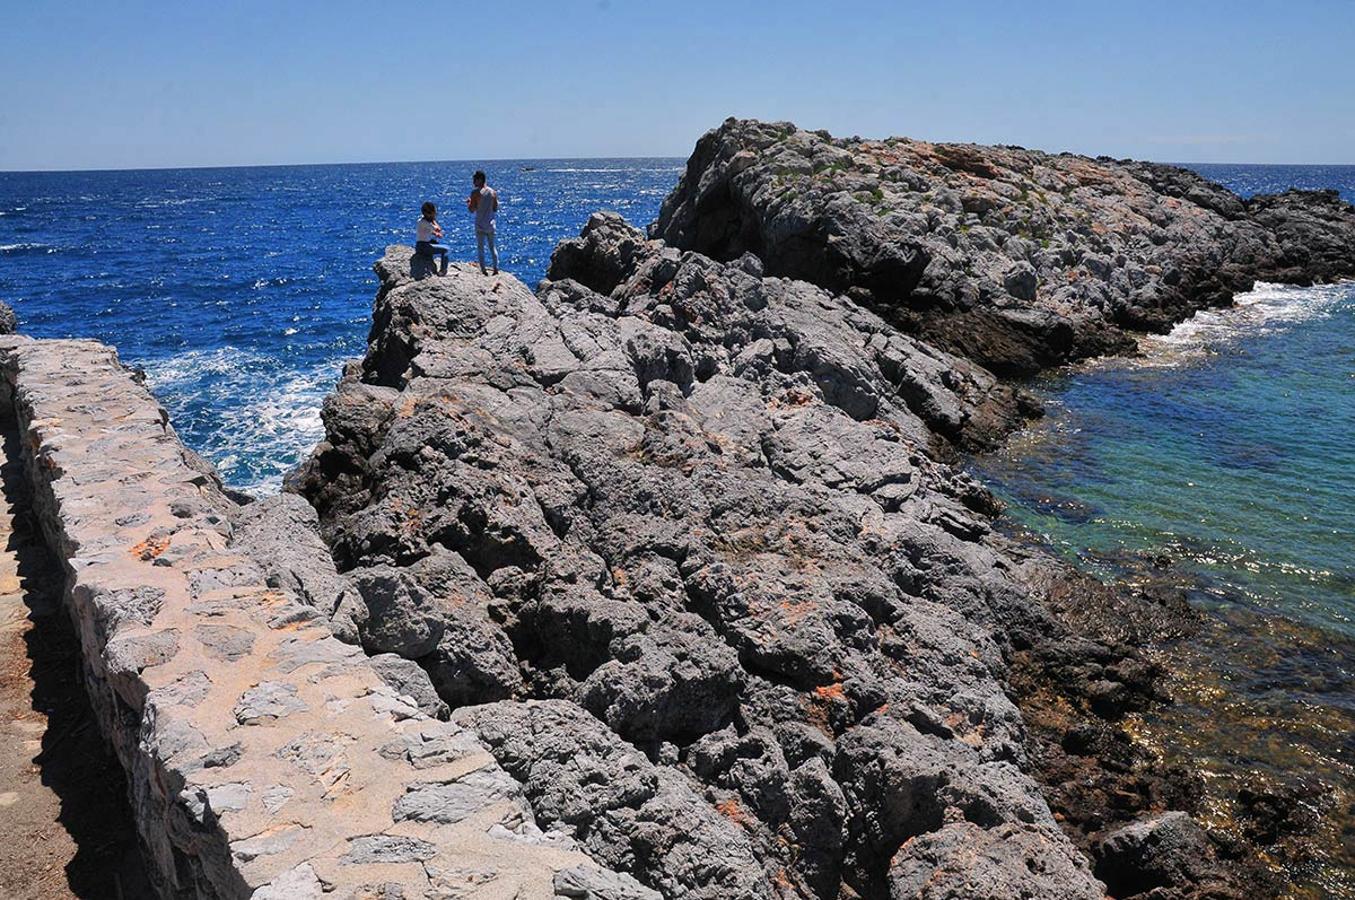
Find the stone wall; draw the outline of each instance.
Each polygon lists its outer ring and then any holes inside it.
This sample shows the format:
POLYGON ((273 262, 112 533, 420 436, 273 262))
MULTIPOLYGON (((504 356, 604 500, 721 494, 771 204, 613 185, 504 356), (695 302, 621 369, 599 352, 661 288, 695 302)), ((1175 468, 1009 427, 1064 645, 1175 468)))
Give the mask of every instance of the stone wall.
POLYGON ((519 787, 466 728, 422 714, 413 697, 388 686, 359 648, 336 638, 324 608, 267 572, 269 562, 231 542, 236 508, 207 464, 182 446, 156 400, 107 346, 87 341, 40 341, 0 337, 0 412, 16 418, 41 529, 67 573, 67 603, 81 640, 88 691, 104 732, 128 774, 130 798, 150 878, 161 896, 180 898, 555 898, 657 898, 630 878, 593 867, 568 837, 538 830, 519 787))

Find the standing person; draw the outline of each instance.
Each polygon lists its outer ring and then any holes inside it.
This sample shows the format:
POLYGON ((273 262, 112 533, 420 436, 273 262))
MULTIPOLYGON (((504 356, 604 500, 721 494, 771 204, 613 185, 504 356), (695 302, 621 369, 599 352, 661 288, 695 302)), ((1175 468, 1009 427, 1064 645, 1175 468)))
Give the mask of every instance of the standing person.
POLYGON ((431 202, 423 202, 421 209, 421 215, 416 228, 416 254, 431 260, 438 254, 441 258, 441 275, 447 275, 449 248, 436 242, 443 237, 443 231, 436 220, 436 206, 431 202))
POLYGON ((468 209, 474 213, 479 266, 483 276, 487 275, 484 252, 487 241, 493 262, 493 275, 499 275, 498 257, 495 242, 495 217, 499 205, 496 191, 487 185, 485 172, 477 170, 473 176, 473 189, 468 201, 468 209))

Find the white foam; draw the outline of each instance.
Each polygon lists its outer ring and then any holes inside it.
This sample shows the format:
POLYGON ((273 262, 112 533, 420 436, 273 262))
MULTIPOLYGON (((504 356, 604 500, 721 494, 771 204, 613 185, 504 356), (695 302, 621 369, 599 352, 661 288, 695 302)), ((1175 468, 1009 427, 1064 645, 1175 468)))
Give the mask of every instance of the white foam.
POLYGON ((137 208, 156 208, 178 206, 201 203, 210 198, 203 198, 194 197, 190 198, 171 198, 155 199, 149 198, 141 200, 135 204, 137 208))
POLYGON ((260 476, 252 482, 238 486, 253 493, 273 493, 280 488, 285 474, 325 436, 320 411, 324 398, 333 387, 341 367, 341 360, 332 360, 306 371, 292 374, 258 394, 247 406, 232 408, 225 416, 224 427, 231 447, 245 449, 263 459, 260 476))
POLYGON ((1219 309, 1202 310, 1164 335, 1147 335, 1139 338, 1139 349, 1145 355, 1135 363, 1144 366, 1172 366, 1214 355, 1243 338, 1264 334, 1299 323, 1329 316, 1341 303, 1355 301, 1355 282, 1306 287, 1258 282, 1252 291, 1235 296, 1233 306, 1219 309))
POLYGON ((284 474, 307 454, 324 435, 320 409, 324 398, 332 388, 342 367, 342 358, 330 359, 299 371, 286 371, 283 362, 257 352, 231 346, 208 351, 191 350, 145 364, 149 384, 170 409, 173 420, 182 420, 190 406, 204 405, 216 411, 219 421, 210 433, 196 435, 196 448, 214 462, 234 487, 253 493, 272 493, 280 488, 284 474), (231 478, 231 471, 245 454, 250 459, 253 478, 231 478))
POLYGON ((152 389, 170 391, 180 394, 205 375, 233 375, 267 360, 266 356, 257 352, 244 350, 231 346, 209 350, 191 350, 148 362, 144 366, 152 389))
POLYGON ((49 253, 56 252, 57 248, 47 245, 39 243, 15 243, 0 245, 0 252, 15 252, 31 250, 44 250, 49 253))

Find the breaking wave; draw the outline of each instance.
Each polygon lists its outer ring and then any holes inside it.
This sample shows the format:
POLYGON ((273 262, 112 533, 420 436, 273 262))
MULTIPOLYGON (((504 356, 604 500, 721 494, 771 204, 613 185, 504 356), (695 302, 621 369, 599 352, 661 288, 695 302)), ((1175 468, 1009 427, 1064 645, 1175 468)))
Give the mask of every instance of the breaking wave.
POLYGON ((328 359, 297 370, 291 361, 236 347, 225 347, 210 351, 188 351, 144 364, 149 384, 166 405, 183 438, 215 463, 226 482, 251 494, 276 493, 286 473, 302 461, 324 434, 319 410, 326 394, 333 388, 341 369, 342 358, 328 359))
POLYGON ((1136 364, 1149 367, 1177 365, 1203 359, 1222 352, 1244 338, 1250 338, 1307 321, 1328 317, 1344 304, 1355 302, 1355 282, 1306 287, 1259 282, 1251 292, 1236 295, 1233 306, 1219 309, 1202 310, 1164 335, 1147 335, 1139 338, 1139 348, 1143 355, 1136 364))

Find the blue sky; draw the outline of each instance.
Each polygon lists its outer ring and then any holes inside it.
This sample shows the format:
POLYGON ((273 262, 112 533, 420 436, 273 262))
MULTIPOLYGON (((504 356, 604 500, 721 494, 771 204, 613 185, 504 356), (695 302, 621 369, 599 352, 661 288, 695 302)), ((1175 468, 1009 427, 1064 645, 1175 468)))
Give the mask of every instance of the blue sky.
POLYGON ((989 142, 1174 161, 1355 163, 1355 2, 1336 0, 1197 2, 792 2, 577 0, 468 3, 255 2, 171 3, 0 0, 0 170, 569 156, 687 155, 697 137, 728 115, 783 119, 836 133, 989 142))

